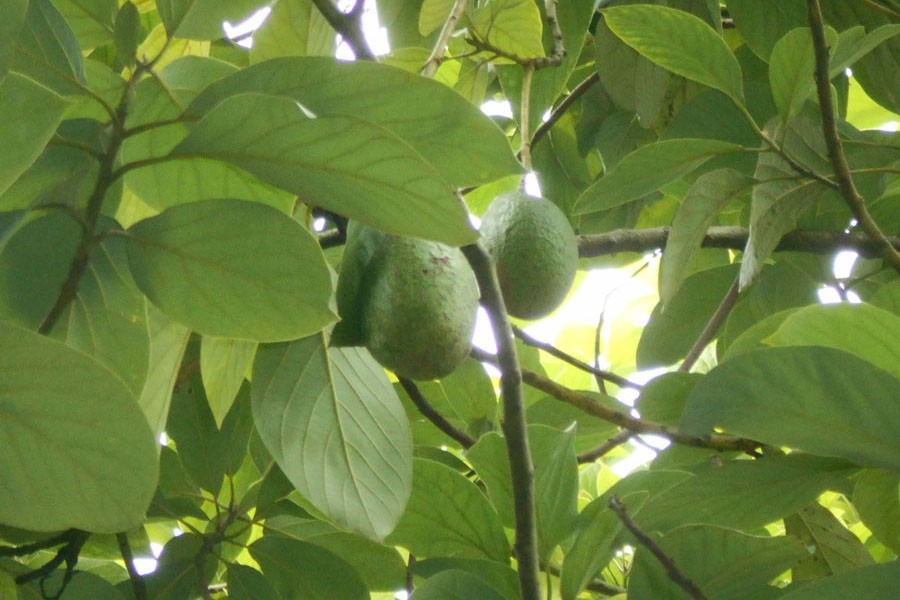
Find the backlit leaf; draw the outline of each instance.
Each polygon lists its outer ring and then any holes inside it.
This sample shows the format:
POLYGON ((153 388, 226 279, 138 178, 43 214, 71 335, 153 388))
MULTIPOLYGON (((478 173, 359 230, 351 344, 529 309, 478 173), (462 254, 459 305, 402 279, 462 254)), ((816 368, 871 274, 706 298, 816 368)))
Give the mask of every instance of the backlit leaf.
POLYGON ((419 585, 411 596, 411 600, 464 600, 475 598, 482 600, 502 600, 503 598, 497 591, 481 579, 464 571, 455 570, 451 569, 440 573, 429 578, 419 585))
POLYGON ((217 426, 221 426, 250 368, 257 346, 256 342, 226 338, 203 337, 201 341, 201 350, 200 365, 204 388, 217 426))
POLYGON ((279 594, 281 600, 331 600, 335 598, 350 600, 369 600, 369 593, 359 575, 345 562, 330 552, 318 546, 296 540, 282 539, 271 536, 265 536, 252 544, 249 549, 252 557, 261 567, 265 576, 279 594))

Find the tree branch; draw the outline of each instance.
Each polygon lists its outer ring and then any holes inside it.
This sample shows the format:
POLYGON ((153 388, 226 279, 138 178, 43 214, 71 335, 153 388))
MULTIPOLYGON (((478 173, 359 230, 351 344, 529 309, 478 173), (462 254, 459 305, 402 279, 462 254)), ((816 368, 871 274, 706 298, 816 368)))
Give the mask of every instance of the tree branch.
POLYGON ((608 502, 610 509, 616 514, 623 524, 647 550, 653 554, 665 569, 670 580, 677 584, 694 600, 707 600, 706 597, 696 584, 682 573, 674 562, 648 534, 639 528, 632 518, 628 515, 626 507, 617 496, 611 496, 608 502))
POLYGON ((614 436, 592 449, 582 453, 577 456, 578 463, 581 464, 593 462, 605 455, 617 447, 625 443, 635 435, 632 431, 625 429, 614 436))
POLYGON ((466 8, 469 0, 456 0, 446 21, 443 26, 433 49, 431 53, 419 73, 425 77, 433 78, 442 60, 455 27, 466 8))
POLYGON ((60 548, 52 559, 37 569, 19 575, 15 577, 16 584, 21 585, 39 579, 42 596, 59 598, 73 577, 81 549, 90 535, 88 532, 74 529, 70 529, 60 536, 51 539, 64 541, 64 545, 60 548), (56 594, 52 596, 43 589, 48 577, 63 563, 67 564, 61 585, 56 594))
POLYGON ((338 33, 351 49, 357 59, 376 61, 376 57, 369 47, 362 32, 361 21, 361 3, 356 4, 350 13, 343 13, 329 0, 313 0, 314 5, 334 30, 338 33))
POLYGON ((628 388, 640 390, 642 386, 625 378, 610 372, 596 368, 566 353, 552 345, 541 341, 534 338, 518 327, 512 326, 513 334, 527 345, 540 349, 570 365, 623 388, 628 388))
POLYGON ((479 51, 486 51, 498 57, 507 59, 525 68, 530 68, 537 70, 548 67, 554 67, 560 65, 566 53, 563 43, 563 37, 557 15, 557 6, 558 0, 545 0, 545 10, 547 22, 550 26, 553 39, 553 47, 549 56, 533 57, 522 57, 514 53, 508 52, 496 46, 486 39, 482 39, 477 33, 471 30, 465 40, 479 51))
POLYGON ((678 370, 685 373, 689 372, 701 355, 706 346, 710 343, 721 326, 735 305, 740 291, 740 278, 736 277, 704 329, 694 344, 689 351, 678 370))
POLYGON ((522 376, 513 340, 512 332, 493 263, 489 254, 479 242, 461 248, 474 272, 481 291, 481 303, 489 315, 498 350, 496 363, 501 373, 501 391, 503 402, 503 428, 510 465, 515 515, 515 549, 522 600, 541 600, 539 556, 537 540, 534 481, 534 471, 528 443, 525 414, 521 388, 522 376))
POLYGON ((430 404, 414 382, 406 378, 398 377, 399 382, 421 414, 445 434, 460 444, 463 448, 468 449, 476 443, 476 440, 457 428, 435 409, 430 404))
POLYGON ((135 600, 148 600, 146 585, 144 580, 137 571, 134 565, 134 557, 128 539, 127 534, 125 532, 116 534, 117 542, 134 592, 135 600))
POLYGON ((880 241, 883 259, 900 273, 900 254, 886 237, 872 217, 854 183, 837 128, 829 75, 829 54, 821 8, 818 0, 807 0, 808 20, 810 25, 815 56, 815 79, 820 108, 823 131, 829 157, 836 176, 839 191, 864 231, 874 240, 880 241))
MULTIPOLYGON (((830 254, 844 250, 854 251, 864 257, 871 258, 881 256, 882 244, 863 234, 853 233, 818 231, 793 231, 784 236, 775 251, 800 251, 819 254, 830 254)), ((581 235, 578 239, 580 257, 587 258, 614 254, 620 252, 647 252, 664 248, 670 231, 668 227, 642 229, 621 229, 601 234, 581 235)), ((745 248, 749 233, 747 229, 736 227, 710 227, 702 243, 703 247, 741 250, 745 248)), ((891 237, 888 241, 896 248, 900 248, 900 237, 891 237)))
POLYGON ((599 82, 599 73, 595 71, 588 77, 573 88, 569 94, 551 113, 548 119, 542 123, 535 131, 532 137, 531 142, 532 147, 545 136, 553 126, 577 100, 587 92, 594 85, 599 82))

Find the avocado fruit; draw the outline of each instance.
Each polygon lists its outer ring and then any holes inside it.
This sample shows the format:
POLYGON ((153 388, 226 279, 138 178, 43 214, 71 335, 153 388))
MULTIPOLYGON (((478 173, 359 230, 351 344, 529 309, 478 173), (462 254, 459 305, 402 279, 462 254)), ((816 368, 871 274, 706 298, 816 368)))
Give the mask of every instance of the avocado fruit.
POLYGON ((548 199, 528 196, 519 190, 500 195, 493 200, 483 217, 480 230, 484 244, 493 257, 502 294, 509 314, 520 319, 536 319, 548 315, 562 303, 573 283, 578 263, 578 251, 575 233, 562 211, 548 199))
POLYGON ((395 235, 385 235, 375 250, 365 272, 362 289, 365 295, 362 302, 362 327, 364 343, 376 361, 399 376, 419 380, 439 379, 454 371, 466 358, 470 352, 479 296, 478 287, 474 275, 460 250, 440 243, 395 235))

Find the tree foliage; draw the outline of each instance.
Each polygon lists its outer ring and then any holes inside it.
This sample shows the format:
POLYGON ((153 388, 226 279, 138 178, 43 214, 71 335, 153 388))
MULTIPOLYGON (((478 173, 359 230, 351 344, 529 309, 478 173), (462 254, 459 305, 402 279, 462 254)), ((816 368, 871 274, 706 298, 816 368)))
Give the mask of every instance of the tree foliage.
POLYGON ((391 598, 403 589, 415 600, 578 598, 895 598, 900 579, 900 137, 877 127, 900 118, 900 4, 892 0, 456 0, 376 1, 390 52, 376 57, 364 39, 362 1, 343 12, 329 0, 4 0, 0 5, 0 505, 0 598, 207 599, 391 598), (385 232, 459 246, 477 278, 498 350, 479 350, 442 380, 413 382, 386 372, 359 343, 363 271, 385 232), (519 189, 529 170, 579 234, 579 282, 615 278, 635 284, 630 307, 613 302, 616 290, 589 299, 592 309, 558 311, 543 342, 506 315, 492 263, 471 223, 496 196, 519 189), (265 5, 272 11, 255 32, 233 40, 223 30, 265 5), (848 273, 832 268, 840 251, 858 253, 848 273), (509 103, 509 115, 490 116, 480 109, 488 101, 509 103), (135 569, 153 550, 159 559, 151 573, 135 569))

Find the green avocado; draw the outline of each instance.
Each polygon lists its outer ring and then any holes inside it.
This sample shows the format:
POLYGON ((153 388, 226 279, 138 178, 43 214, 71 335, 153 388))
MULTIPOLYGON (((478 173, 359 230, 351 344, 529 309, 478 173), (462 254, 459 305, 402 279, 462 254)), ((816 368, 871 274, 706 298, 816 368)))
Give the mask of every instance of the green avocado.
POLYGON ((362 328, 365 344, 374 358, 382 365, 399 376, 422 380, 437 379, 449 374, 463 362, 470 352, 479 295, 474 275, 460 250, 440 243, 387 234, 374 252, 364 275, 363 288, 362 328))
POLYGON ((575 234, 566 217, 558 207, 547 199, 530 197, 518 190, 501 195, 494 199, 483 217, 480 231, 485 245, 495 261, 498 278, 508 313, 521 319, 536 319, 547 315, 557 308, 565 298, 573 282, 578 262, 578 249, 575 234))

